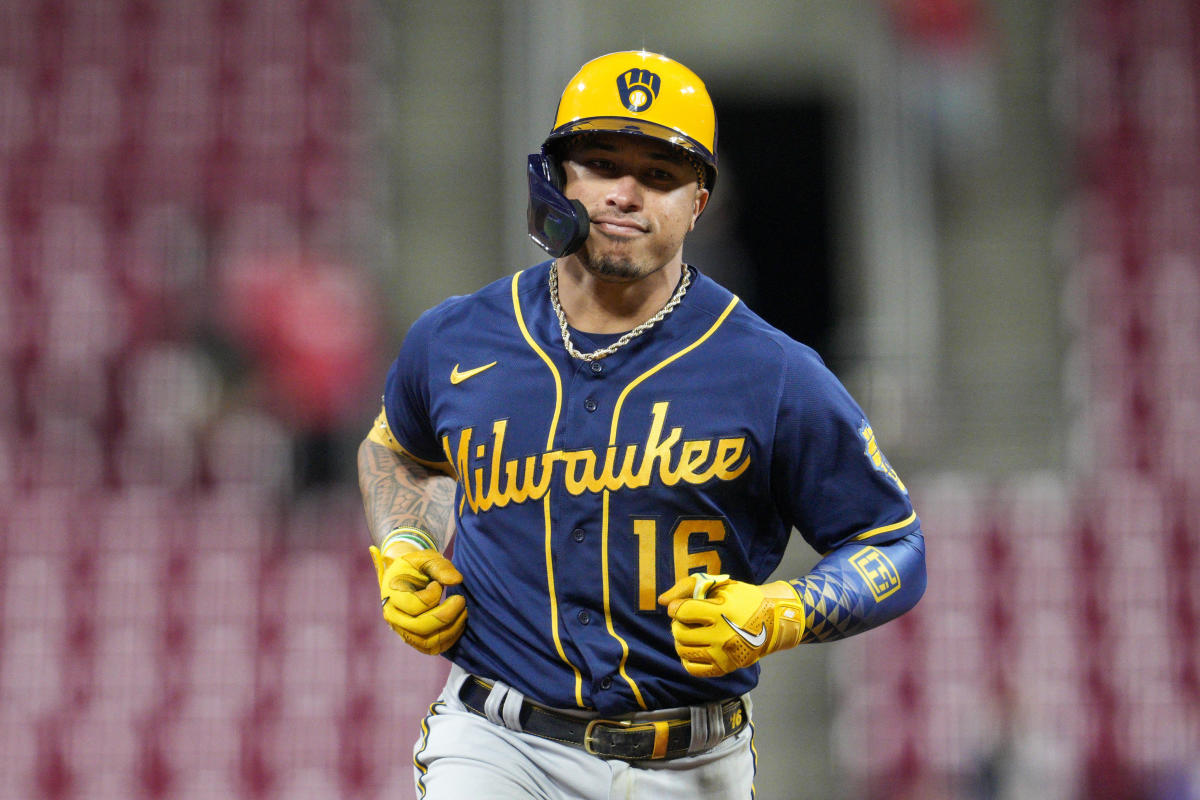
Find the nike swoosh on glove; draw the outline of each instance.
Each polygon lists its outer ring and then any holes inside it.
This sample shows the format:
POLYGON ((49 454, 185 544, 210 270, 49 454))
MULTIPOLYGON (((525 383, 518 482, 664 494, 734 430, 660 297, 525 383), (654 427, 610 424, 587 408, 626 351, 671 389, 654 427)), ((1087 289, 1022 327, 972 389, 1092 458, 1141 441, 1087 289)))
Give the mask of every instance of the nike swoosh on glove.
POLYGON ((461 584, 462 576, 452 563, 437 551, 428 549, 407 552, 398 557, 385 556, 374 545, 369 549, 379 580, 383 618, 409 645, 426 654, 435 655, 442 653, 457 641, 466 626, 467 612, 464 596, 455 594, 443 599, 443 586, 461 584))
POLYGON ((785 580, 759 585, 733 580, 727 575, 694 573, 681 580, 657 599, 659 603, 666 606, 677 653, 686 671, 697 677, 718 677, 753 664, 767 654, 796 646, 804 633, 805 617, 803 604, 795 590, 785 580))

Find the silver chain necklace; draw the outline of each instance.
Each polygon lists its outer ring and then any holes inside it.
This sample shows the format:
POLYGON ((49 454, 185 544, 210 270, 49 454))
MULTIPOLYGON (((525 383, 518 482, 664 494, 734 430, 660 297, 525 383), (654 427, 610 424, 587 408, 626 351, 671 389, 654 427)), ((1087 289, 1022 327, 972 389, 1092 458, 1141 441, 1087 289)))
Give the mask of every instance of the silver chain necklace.
POLYGON ((588 362, 596 361, 611 355, 635 338, 644 333, 661 321, 680 303, 690 284, 690 270, 683 264, 682 279, 669 301, 653 316, 624 334, 614 343, 589 353, 581 353, 572 342, 565 313, 559 300, 557 262, 551 265, 549 273, 549 289, 552 306, 558 320, 564 345, 570 356, 588 362))

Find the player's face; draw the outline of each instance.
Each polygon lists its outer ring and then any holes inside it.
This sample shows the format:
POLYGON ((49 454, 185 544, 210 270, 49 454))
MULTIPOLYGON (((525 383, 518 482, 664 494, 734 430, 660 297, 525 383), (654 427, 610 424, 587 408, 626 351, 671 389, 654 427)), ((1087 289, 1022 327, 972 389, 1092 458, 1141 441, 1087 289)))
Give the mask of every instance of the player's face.
POLYGON ((681 263, 683 241, 706 204, 709 193, 698 185, 696 172, 691 163, 670 145, 642 137, 614 134, 596 134, 585 137, 569 149, 563 163, 566 196, 581 201, 589 213, 590 231, 586 243, 575 255, 589 272, 607 281, 631 282, 653 273, 670 263, 681 263))

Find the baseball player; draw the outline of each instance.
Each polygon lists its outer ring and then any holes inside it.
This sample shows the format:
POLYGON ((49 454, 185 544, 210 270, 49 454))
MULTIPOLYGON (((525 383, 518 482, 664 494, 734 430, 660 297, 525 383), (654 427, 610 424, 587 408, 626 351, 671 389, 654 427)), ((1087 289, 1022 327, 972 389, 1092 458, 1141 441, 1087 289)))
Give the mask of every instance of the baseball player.
POLYGON ((528 161, 530 235, 552 258, 428 310, 413 324, 386 379, 382 411, 359 451, 359 471, 385 620, 410 646, 452 661, 449 681, 424 720, 413 754, 417 793, 426 798, 752 797, 755 768, 750 697, 764 656, 797 645, 846 637, 893 619, 916 604, 925 587, 923 534, 904 485, 887 461, 863 412, 813 351, 782 334, 682 257, 683 240, 699 219, 717 179, 716 115, 702 80, 679 62, 649 52, 618 52, 587 62, 566 86, 546 143, 528 161), (807 575, 767 583, 794 529, 824 557, 807 575))

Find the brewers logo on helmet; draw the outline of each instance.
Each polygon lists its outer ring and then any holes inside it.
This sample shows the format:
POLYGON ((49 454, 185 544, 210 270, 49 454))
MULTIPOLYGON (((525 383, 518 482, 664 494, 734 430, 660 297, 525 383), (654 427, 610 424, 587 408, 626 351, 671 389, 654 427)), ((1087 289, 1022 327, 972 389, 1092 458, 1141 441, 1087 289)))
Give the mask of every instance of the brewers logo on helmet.
POLYGON ((587 239, 588 219, 581 207, 561 194, 562 180, 554 145, 572 136, 590 132, 613 132, 663 140, 687 152, 697 163, 703 187, 711 191, 717 177, 717 126, 714 106, 702 80, 689 68, 665 56, 643 51, 624 51, 603 55, 584 64, 568 83, 560 98, 553 126, 539 153, 529 156, 528 174, 530 187, 529 230, 531 238, 553 256, 560 257, 575 251, 587 239))

